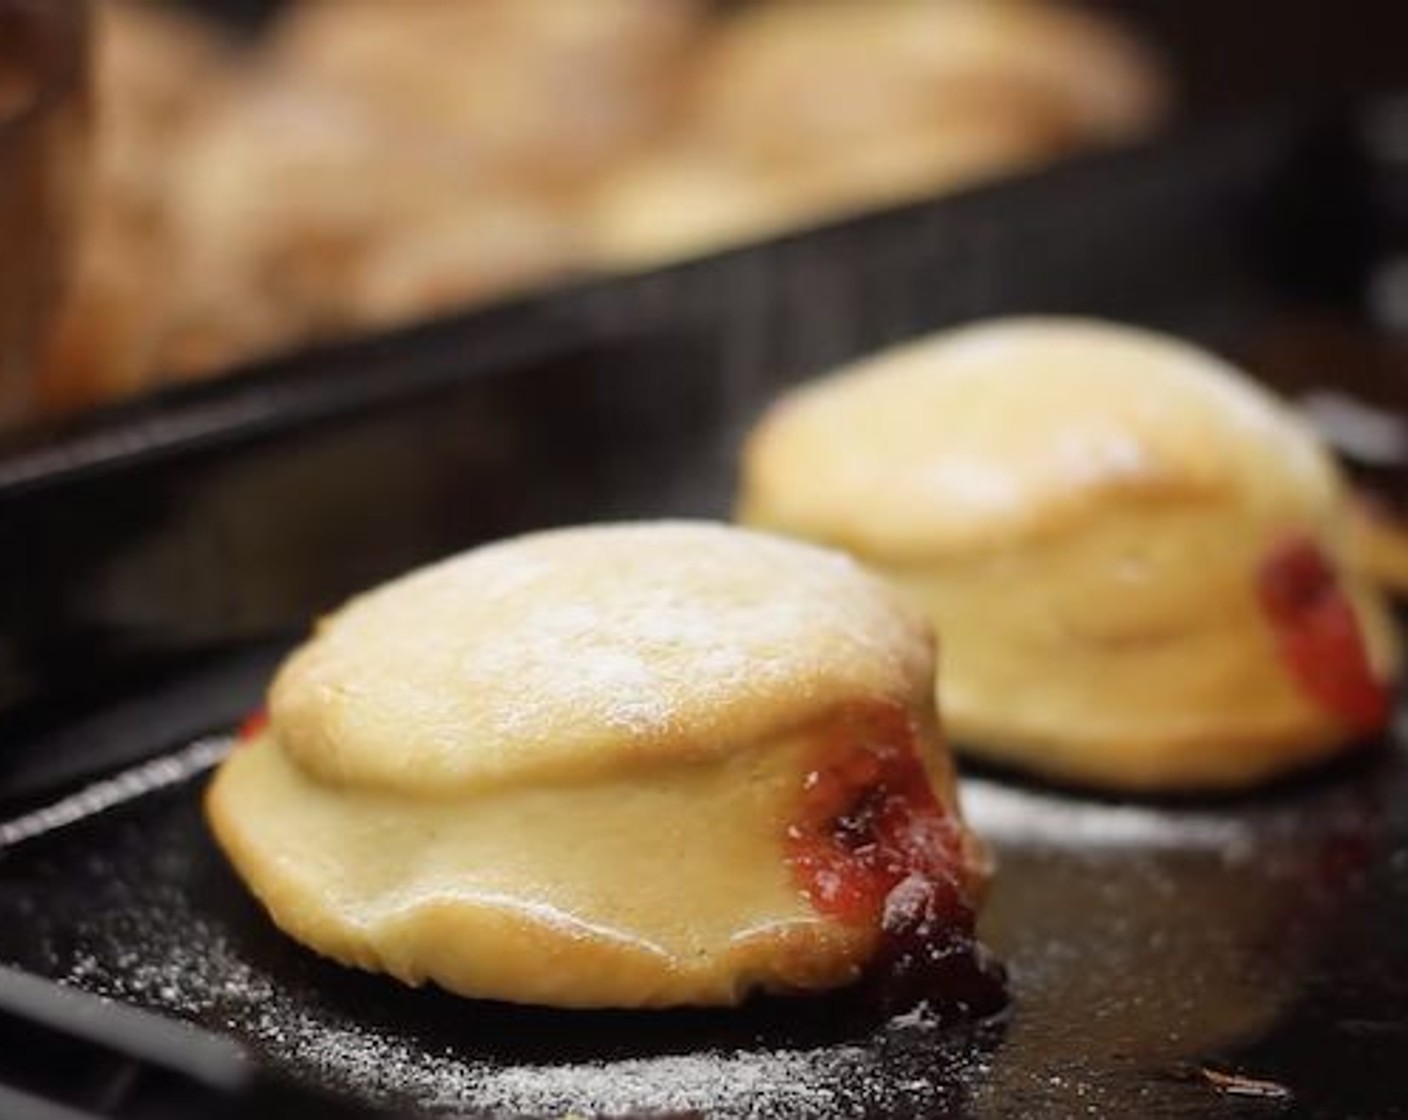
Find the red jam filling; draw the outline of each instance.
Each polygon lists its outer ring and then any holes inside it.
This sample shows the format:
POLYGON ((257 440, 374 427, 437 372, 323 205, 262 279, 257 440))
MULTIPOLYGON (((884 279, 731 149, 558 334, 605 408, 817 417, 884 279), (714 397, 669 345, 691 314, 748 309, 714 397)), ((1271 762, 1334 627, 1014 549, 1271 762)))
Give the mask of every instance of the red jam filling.
POLYGON ((892 704, 876 704, 847 708, 804 781, 799 815, 786 832, 787 859, 799 889, 819 912, 846 922, 880 929, 881 939, 871 975, 882 983, 886 1002, 939 998, 988 1013, 1005 1003, 1000 976, 973 940, 974 914, 963 883, 963 835, 960 821, 937 799, 920 758, 917 735, 904 710, 892 704))
POLYGON ((1298 535, 1283 542, 1266 557, 1256 575, 1260 602, 1274 629, 1279 653, 1288 671, 1306 695, 1356 732, 1369 733, 1382 729, 1391 714, 1391 691, 1375 676, 1353 607, 1340 587, 1336 573, 1321 550, 1306 536, 1298 535))
POLYGON ((242 744, 246 744, 258 737, 267 727, 269 720, 267 710, 261 707, 247 716, 239 726, 236 733, 236 742, 242 744))
POLYGON ((832 738, 821 750, 817 766, 805 777, 800 816, 787 831, 788 858, 800 888, 818 911, 851 923, 870 924, 881 919, 890 896, 905 880, 917 879, 931 891, 937 903, 957 915, 963 908, 956 873, 961 866, 961 834, 956 820, 938 803, 917 753, 914 732, 902 710, 890 705, 846 710, 832 738))

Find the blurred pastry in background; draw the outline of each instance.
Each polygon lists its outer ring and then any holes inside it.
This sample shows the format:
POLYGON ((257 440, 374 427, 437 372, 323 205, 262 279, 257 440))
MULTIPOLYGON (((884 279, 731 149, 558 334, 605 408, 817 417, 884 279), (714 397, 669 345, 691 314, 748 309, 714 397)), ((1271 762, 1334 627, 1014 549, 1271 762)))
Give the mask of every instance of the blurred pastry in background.
POLYGON ((479 174, 569 187, 666 127, 677 79, 704 27, 704 5, 692 0, 427 0, 409 4, 372 0, 303 0, 290 6, 268 41, 267 61, 275 73, 294 75, 312 87, 347 98, 424 143, 452 149, 479 174))
POLYGON ((1385 501, 1364 490, 1354 495, 1349 507, 1348 536, 1352 561, 1365 576, 1397 599, 1408 597, 1408 518, 1385 501))
POLYGON ((665 146, 649 151, 606 177, 590 200, 584 234, 592 262, 602 268, 643 268, 751 243, 793 228, 840 218, 859 209, 915 199, 933 191, 954 189, 1022 169, 1055 150, 1021 117, 956 120, 944 129, 860 146, 826 166, 751 161, 738 152, 722 151, 702 144, 665 146))
POLYGON ((973 325, 899 348, 789 394, 762 420, 745 447, 740 515, 744 522, 848 549, 908 591, 935 623, 942 650, 941 706, 959 749, 1057 779, 1123 790, 1193 790, 1248 785, 1324 759, 1384 729, 1400 651, 1384 598, 1350 562, 1345 485, 1332 458, 1291 408, 1209 353, 1155 333, 1085 320, 1017 319, 973 325))
POLYGON ((161 356, 161 367, 184 376, 216 371, 302 340, 331 337, 367 327, 391 325, 531 286, 569 270, 576 262, 572 229, 561 201, 540 189, 496 181, 454 147, 434 144, 357 101, 287 81, 245 86, 223 102, 187 143, 171 206, 181 290, 161 356))
POLYGON ((1402 496, 1408 473, 1408 428, 1401 402, 1373 402, 1352 391, 1360 386, 1394 389, 1401 383, 1401 343, 1346 332, 1342 324, 1316 322, 1313 318, 1299 316, 1289 337, 1274 336, 1266 360, 1279 369, 1303 375, 1309 370, 1312 387, 1297 400, 1303 414, 1344 463, 1357 484, 1349 508, 1348 530, 1352 560, 1368 577, 1396 597, 1408 596, 1408 518, 1402 510, 1402 496), (1349 377, 1339 376, 1333 388, 1320 384, 1325 369, 1353 371, 1349 377))
POLYGON ((839 163, 850 149, 943 130, 950 121, 1026 115, 1034 130, 1064 144, 1120 141, 1145 133, 1163 112, 1166 90, 1157 65, 1138 43, 1107 22, 1068 6, 1012 0, 888 0, 878 3, 780 0, 751 6, 721 26, 702 51, 693 109, 696 126, 714 142, 758 159, 788 163, 839 163))
MULTIPOLYGON (((226 759, 208 792, 207 811, 222 848, 283 930, 328 957, 416 984, 429 980, 465 996, 575 1008, 737 1004, 755 990, 811 991, 847 985, 876 967, 905 973, 884 979, 954 985, 961 956, 973 954, 973 917, 987 869, 981 847, 960 819, 952 769, 933 704, 933 640, 921 616, 845 556, 773 537, 705 523, 643 523, 541 532, 469 551, 362 595, 336 613, 283 665, 270 694, 269 723, 226 759)), ((969 991, 927 990, 928 998, 966 998, 969 991)))
POLYGON ((143 389, 156 375, 162 337, 180 293, 171 269, 176 247, 171 222, 173 184, 186 138, 224 94, 232 60, 230 47, 207 21, 136 0, 106 0, 95 9, 94 96, 94 142, 86 219, 70 294, 40 370, 42 392, 48 407, 59 410, 143 389))
POLYGON ((1136 41, 1108 23, 1068 7, 998 0, 893 0, 881 3, 779 1, 751 6, 723 22, 702 46, 678 126, 667 143, 604 179, 592 217, 592 244, 603 261, 624 265, 646 264, 742 243, 782 229, 966 185, 1044 163, 1075 148, 1130 139, 1150 131, 1162 117, 1168 95, 1158 65, 1136 41))
POLYGON ((697 0, 423 0, 289 0, 268 30, 235 44, 185 9, 138 0, 103 0, 99 43, 101 155, 83 275, 46 367, 47 400, 55 410, 131 393, 166 380, 202 376, 311 341, 394 325, 587 272, 646 267, 1035 166, 1078 147, 1129 139, 1157 125, 1166 99, 1160 68, 1134 40, 1104 20, 1062 5, 1008 0, 788 0, 727 8, 697 0))

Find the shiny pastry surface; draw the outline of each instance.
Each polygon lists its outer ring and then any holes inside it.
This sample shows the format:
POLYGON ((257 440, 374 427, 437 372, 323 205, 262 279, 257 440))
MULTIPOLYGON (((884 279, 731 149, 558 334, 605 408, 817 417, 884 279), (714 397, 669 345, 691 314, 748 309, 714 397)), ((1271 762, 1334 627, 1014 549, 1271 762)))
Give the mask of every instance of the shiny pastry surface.
POLYGON ((658 523, 545 532, 474 550, 370 592, 333 614, 285 664, 271 691, 269 717, 223 765, 208 795, 208 813, 222 848, 282 929, 324 955, 415 984, 428 980, 465 995, 563 1007, 733 1004, 755 989, 794 991, 844 986, 898 952, 909 970, 929 952, 968 943, 984 867, 980 847, 962 825, 932 699, 933 647, 926 625, 884 586, 844 556, 760 534, 700 523, 658 523))
POLYGON ((790 394, 759 424, 745 449, 740 517, 749 523, 846 548, 894 579, 934 620, 944 654, 939 696, 956 742, 977 754, 1064 780, 1121 788, 1204 788, 1246 785, 1318 760, 1384 727, 1399 653, 1392 623, 1379 592, 1346 565, 1346 491, 1330 457, 1286 405, 1211 354, 1151 332, 1085 320, 1031 319, 981 323, 900 348, 790 394))

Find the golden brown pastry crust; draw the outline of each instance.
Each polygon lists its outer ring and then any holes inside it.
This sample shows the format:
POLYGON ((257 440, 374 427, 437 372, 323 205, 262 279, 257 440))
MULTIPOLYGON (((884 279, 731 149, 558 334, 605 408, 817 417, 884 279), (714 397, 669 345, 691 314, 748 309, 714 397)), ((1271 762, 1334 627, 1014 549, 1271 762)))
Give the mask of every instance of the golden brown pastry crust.
MULTIPOLYGON (((761 534, 701 523, 658 523, 544 532, 471 551, 354 599, 288 660, 272 689, 269 729, 225 761, 210 788, 206 809, 220 844, 282 929, 337 961, 474 996, 572 1007, 734 1003, 756 988, 795 990, 838 986, 855 979, 877 946, 878 927, 827 916, 812 904, 789 863, 787 836, 819 757, 857 726, 846 713, 858 704, 902 713, 927 784, 946 818, 957 821, 953 776, 932 706, 933 645, 925 624, 882 584, 844 556, 761 534)), ((986 871, 979 845, 960 828, 951 874, 962 899, 974 902, 986 871)))
POLYGON ((321 623, 314 637, 288 660, 270 691, 271 715, 284 748, 302 769, 326 782, 439 798, 485 785, 608 770, 634 760, 693 758, 739 747, 805 724, 845 697, 862 696, 916 705, 927 687, 925 668, 934 656, 926 626, 896 603, 887 589, 843 556, 769 536, 699 523, 668 523, 535 534, 464 553, 361 596, 321 623))
POLYGON ((270 739, 242 746, 222 768, 206 799, 209 817, 221 845, 278 925, 297 940, 342 963, 480 998, 564 1006, 657 1006, 736 1003, 755 988, 812 991, 854 981, 874 947, 874 930, 824 919, 798 893, 780 856, 781 813, 791 804, 808 741, 804 736, 721 759, 633 766, 621 775, 551 782, 436 801, 330 787, 310 778, 270 739))
POLYGON ((1201 788, 1245 785, 1322 758, 1357 738, 1354 729, 1308 694, 1288 669, 1258 594, 1258 572, 1274 548, 1296 535, 1312 540, 1338 571, 1374 672, 1390 680, 1399 662, 1396 636, 1382 600, 1345 562, 1343 490, 1331 459, 1290 409, 1207 353, 1147 332, 1084 320, 1002 320, 958 330, 890 352, 785 397, 761 422, 745 448, 740 516, 745 522, 848 548, 903 587, 937 626, 943 651, 940 702, 957 743, 973 753, 1068 780, 1120 788, 1201 788))
POLYGON ((780 528, 892 563, 917 563, 1069 533, 1119 507, 1231 504, 1266 520, 1323 522, 1332 515, 1339 489, 1330 459, 1289 407, 1206 352, 1162 335, 1095 321, 1033 318, 980 323, 895 348, 785 396, 759 423, 744 449, 743 521, 780 528))

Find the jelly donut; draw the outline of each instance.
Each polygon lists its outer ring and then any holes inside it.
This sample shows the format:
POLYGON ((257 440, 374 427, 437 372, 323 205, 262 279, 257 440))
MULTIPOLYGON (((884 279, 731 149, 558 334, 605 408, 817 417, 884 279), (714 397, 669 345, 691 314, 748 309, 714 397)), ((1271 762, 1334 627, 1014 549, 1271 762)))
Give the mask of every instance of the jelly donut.
POLYGON ((320 954, 412 984, 428 981, 467 996, 564 1007, 639 1007, 734 1004, 754 990, 811 991, 847 985, 879 964, 913 966, 968 951, 985 867, 981 848, 962 823, 933 698, 934 648, 926 622, 882 583, 841 554, 727 526, 681 522, 590 527, 538 533, 472 550, 362 595, 328 618, 282 667, 270 691, 268 716, 222 764, 207 795, 208 816, 221 847, 279 927, 320 954))

